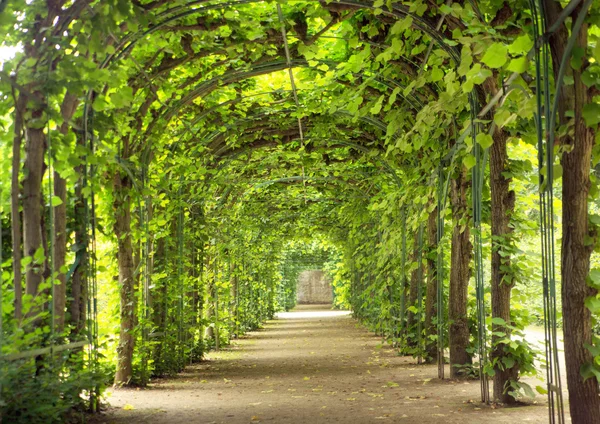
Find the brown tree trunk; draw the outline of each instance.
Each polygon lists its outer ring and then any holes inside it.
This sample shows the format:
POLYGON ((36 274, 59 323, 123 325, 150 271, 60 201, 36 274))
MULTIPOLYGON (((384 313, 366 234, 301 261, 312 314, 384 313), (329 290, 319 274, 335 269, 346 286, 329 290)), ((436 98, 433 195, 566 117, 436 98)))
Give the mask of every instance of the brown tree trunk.
POLYGON ((437 208, 428 215, 427 234, 427 279, 427 283, 425 305, 425 338, 426 360, 429 363, 437 361, 438 354, 437 349, 437 343, 435 339, 437 335, 437 327, 434 321, 434 317, 437 317, 437 292, 438 288, 437 267, 437 208))
MULTIPOLYGON (((566 126, 570 119, 567 115, 567 111, 574 111, 574 136, 567 134, 560 139, 560 145, 571 147, 564 150, 561 161, 563 169, 563 185, 562 190, 563 210, 562 219, 563 225, 561 266, 563 323, 565 357, 571 419, 574 424, 591 424, 600 422, 600 394, 598 382, 594 377, 584 381, 580 367, 593 362, 593 356, 585 346, 592 343, 591 312, 585 305, 585 298, 596 295, 596 290, 588 286, 586 281, 590 268, 590 257, 594 243, 587 243, 585 239, 591 235, 588 226, 588 199, 590 184, 590 172, 592 152, 596 132, 586 126, 582 116, 583 106, 592 102, 592 96, 583 83, 581 77, 586 65, 580 69, 569 68, 573 79, 572 85, 563 85, 559 93, 559 123, 566 126)), ((550 39, 550 46, 553 64, 553 71, 556 78, 561 60, 564 54, 569 34, 565 25, 561 25, 558 30, 550 39)), ((555 22, 562 10, 559 3, 549 0, 545 0, 548 22, 555 22)), ((588 26, 584 23, 576 40, 575 47, 584 50, 588 47, 587 33, 588 26)), ((578 6, 573 15, 573 21, 580 12, 578 6)))
MULTIPOLYGON (((508 170, 507 134, 502 129, 495 129, 493 136, 493 143, 490 149, 490 174, 492 246, 491 269, 492 277, 491 281, 492 313, 492 318, 500 318, 507 324, 511 324, 510 309, 511 290, 515 286, 511 274, 507 270, 511 264, 510 256, 502 252, 503 244, 509 243, 513 231, 510 225, 511 216, 514 210, 515 200, 515 193, 510 188, 510 179, 504 175, 508 170)), ((492 324, 492 344, 491 359, 496 361, 493 396, 495 400, 504 403, 514 403, 515 399, 508 394, 508 381, 517 379, 519 370, 517 364, 510 368, 505 367, 502 360, 506 355, 504 351, 504 344, 497 344, 499 340, 506 338, 494 333, 504 333, 510 338, 510 330, 501 324, 492 324)), ((487 93, 492 96, 497 93, 497 84, 494 76, 484 82, 484 87, 487 93)))
POLYGON ((114 381, 114 385, 126 385, 130 383, 133 375, 133 356, 135 340, 135 316, 136 306, 134 264, 131 230, 131 182, 127 176, 122 176, 116 171, 114 178, 114 186, 115 234, 118 240, 118 261, 120 292, 120 325, 119 344, 117 348, 118 362, 114 381))
POLYGON ((20 201, 19 197, 21 191, 19 178, 21 165, 21 150, 23 131, 23 117, 22 113, 26 103, 26 98, 20 94, 16 100, 14 124, 14 134, 12 150, 11 198, 11 223, 12 245, 12 254, 14 293, 14 315, 16 320, 20 321, 22 317, 22 279, 21 266, 22 250, 21 218, 19 209, 20 201))
POLYGON ((451 180, 451 201, 453 220, 453 227, 451 253, 451 262, 449 296, 449 341, 451 378, 457 378, 465 374, 458 366, 472 363, 472 355, 468 352, 470 337, 467 317, 468 287, 471 273, 470 266, 473 246, 470 241, 470 231, 468 221, 468 209, 467 192, 470 184, 467 178, 466 169, 461 166, 455 179, 451 180), (462 225, 460 219, 464 219, 462 225))
MULTIPOLYGON (((65 318, 66 294, 67 290, 66 283, 66 275, 62 270, 66 262, 67 240, 66 216, 67 188, 66 180, 62 178, 59 172, 54 171, 54 195, 61 200, 61 204, 54 208, 54 233, 55 231, 53 258, 54 271, 57 275, 57 280, 55 283, 53 297, 53 307, 55 318, 55 324, 57 332, 61 332, 64 328, 65 318)), ((69 131, 69 122, 74 114, 79 102, 77 96, 67 93, 64 98, 61 107, 61 115, 63 119, 60 129, 61 134, 66 135, 69 131)))
POLYGON ((54 208, 54 230, 55 234, 54 243, 53 262, 54 272, 57 273, 53 293, 54 323, 56 331, 60 333, 64 329, 65 317, 66 295, 66 276, 62 269, 64 267, 66 258, 67 231, 66 226, 66 195, 67 189, 65 180, 56 171, 54 174, 54 196, 60 198, 62 203, 54 208))
MULTIPOLYGON (((44 170, 44 158, 46 138, 42 128, 28 126, 25 149, 26 156, 24 166, 23 195, 23 240, 24 256, 33 258, 37 251, 43 252, 44 260, 32 260, 26 269, 26 294, 36 297, 39 293, 40 284, 42 283, 46 264, 45 258, 46 254, 42 236, 42 181, 44 170)), ((33 110, 32 119, 41 119, 43 115, 42 110, 33 110)), ((41 311, 35 307, 29 311, 28 317, 33 317, 41 311)))

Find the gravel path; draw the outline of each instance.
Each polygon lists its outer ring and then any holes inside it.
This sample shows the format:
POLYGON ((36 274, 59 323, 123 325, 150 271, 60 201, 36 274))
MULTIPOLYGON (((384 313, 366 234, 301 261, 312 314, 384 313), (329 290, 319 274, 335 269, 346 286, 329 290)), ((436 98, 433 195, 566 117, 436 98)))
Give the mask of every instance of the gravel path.
POLYGON ((294 312, 281 314, 261 331, 251 333, 226 350, 210 354, 208 360, 190 367, 175 378, 156 380, 146 390, 114 390, 108 399, 111 407, 99 417, 98 423, 132 424, 143 423, 310 423, 371 423, 376 422, 434 424, 449 423, 510 423, 521 422, 544 423, 548 421, 545 397, 540 396, 530 405, 511 408, 493 408, 479 404, 479 381, 438 381, 436 365, 417 365, 413 358, 396 356, 395 351, 357 324, 348 313, 328 310, 328 306, 299 306, 294 312))

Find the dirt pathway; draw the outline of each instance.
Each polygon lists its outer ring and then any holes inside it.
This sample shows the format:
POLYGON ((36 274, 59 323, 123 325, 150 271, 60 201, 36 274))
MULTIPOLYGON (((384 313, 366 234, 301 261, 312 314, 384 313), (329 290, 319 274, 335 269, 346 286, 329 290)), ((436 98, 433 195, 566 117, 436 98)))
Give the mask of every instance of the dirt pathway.
POLYGON ((155 423, 256 423, 260 422, 283 423, 369 423, 374 422, 425 423, 510 423, 521 422, 544 423, 548 420, 544 397, 536 398, 538 403, 523 407, 493 409, 479 404, 479 381, 463 382, 437 380, 437 365, 416 365, 415 359, 398 357, 393 349, 381 345, 381 340, 361 328, 347 313, 328 310, 324 307, 303 306, 266 324, 265 329, 251 334, 226 351, 211 354, 206 362, 190 367, 183 373, 174 378, 156 381, 146 390, 117 390, 108 398, 111 406, 99 422, 120 424, 155 423))

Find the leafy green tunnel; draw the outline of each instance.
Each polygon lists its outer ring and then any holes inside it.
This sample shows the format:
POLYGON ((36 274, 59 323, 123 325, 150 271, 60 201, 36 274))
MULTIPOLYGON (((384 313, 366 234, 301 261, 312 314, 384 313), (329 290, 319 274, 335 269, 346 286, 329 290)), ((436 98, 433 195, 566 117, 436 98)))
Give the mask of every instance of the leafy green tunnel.
POLYGON ((413 1, 105 0, 17 0, 0 2, 2 47, 14 52, 0 70, 1 122, 9 130, 0 136, 1 281, 1 349, 3 415, 38 420, 42 412, 29 408, 33 388, 48 380, 62 401, 53 406, 57 418, 80 404, 95 405, 108 374, 117 385, 146 384, 151 377, 177 372, 194 360, 294 305, 295 278, 308 265, 326 267, 334 280, 336 306, 350 308, 356 317, 407 355, 438 365, 440 379, 445 377, 447 360, 452 379, 479 375, 483 402, 512 403, 532 390, 519 376, 536 373, 537 352, 519 336, 526 325, 544 323, 546 330, 547 387, 552 421, 564 419, 556 328, 564 325, 571 418, 574 423, 600 422, 599 352, 592 329, 598 309, 596 259, 596 176, 600 73, 600 6, 589 1, 413 1), (555 234, 562 234, 560 249, 555 248, 555 234), (561 255, 561 269, 557 272, 553 261, 561 255))

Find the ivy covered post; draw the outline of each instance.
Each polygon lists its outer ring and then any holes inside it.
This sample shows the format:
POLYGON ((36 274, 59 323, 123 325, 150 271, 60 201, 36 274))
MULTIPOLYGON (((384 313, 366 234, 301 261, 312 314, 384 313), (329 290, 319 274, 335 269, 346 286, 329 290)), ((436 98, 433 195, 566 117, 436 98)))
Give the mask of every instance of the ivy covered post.
POLYGON ((136 304, 135 281, 135 271, 131 227, 131 202, 132 190, 130 177, 116 169, 113 178, 113 191, 115 216, 114 229, 117 238, 118 248, 117 256, 119 273, 118 277, 120 288, 120 324, 119 341, 117 349, 117 365, 114 382, 118 386, 131 384, 133 376, 133 356, 135 344, 136 304))
POLYGON ((426 361, 434 364, 437 360, 438 353, 436 340, 431 338, 437 336, 437 326, 433 319, 437 316, 437 304, 438 284, 441 284, 438 280, 437 265, 437 207, 428 214, 427 231, 427 250, 426 254, 427 270, 427 280, 425 306, 425 347, 426 361))
MULTIPOLYGON (((558 142, 563 172, 562 196, 563 204, 562 221, 563 225, 561 269, 562 281, 562 301, 564 345, 571 420, 576 424, 591 424, 600 422, 600 391, 596 373, 590 372, 594 365, 594 357, 589 347, 594 346, 591 311, 588 307, 588 299, 596 299, 597 287, 588 286, 588 275, 590 271, 590 257, 595 245, 596 228, 589 224, 589 197, 591 184, 590 173, 594 145, 597 144, 598 108, 592 106, 595 93, 589 83, 591 62, 581 59, 587 57, 586 52, 589 47, 588 38, 588 25, 584 19, 591 2, 585 1, 573 10, 571 14, 573 29, 576 21, 581 20, 580 30, 573 35, 565 23, 561 23, 549 40, 555 82, 558 86, 558 124, 570 130, 559 132, 558 142), (572 79, 572 84, 560 79, 561 70, 572 79), (574 37, 574 51, 568 51, 569 37, 574 37)), ((547 24, 551 25, 559 20, 563 10, 559 2, 552 0, 544 0, 547 24)))
POLYGON ((470 340, 470 335, 468 323, 468 288, 471 275, 471 264, 473 248, 470 237, 469 210, 467 196, 470 185, 466 168, 459 164, 455 178, 451 179, 450 196, 453 228, 452 233, 450 278, 448 310, 449 318, 449 333, 450 367, 451 379, 466 375, 463 366, 472 364, 472 356, 469 352, 470 340))

